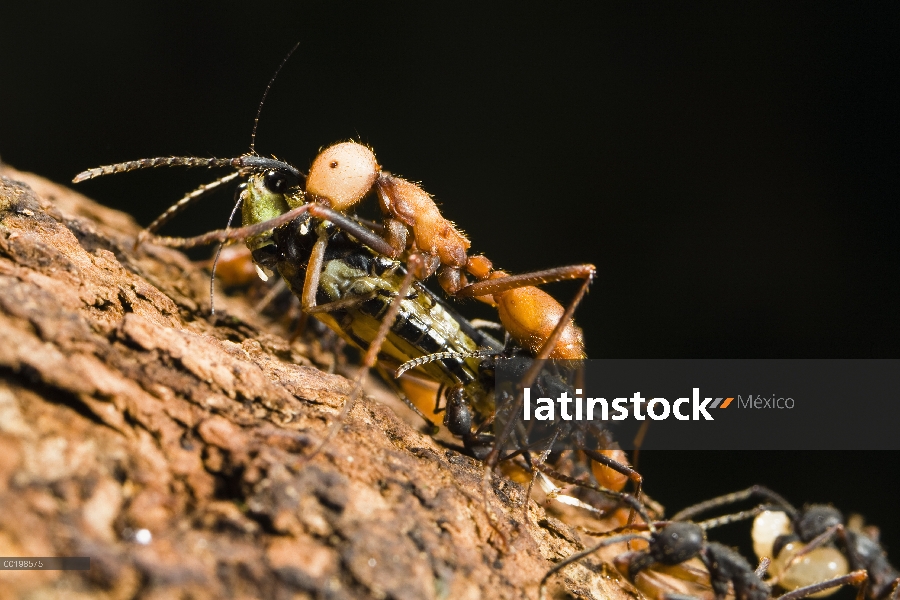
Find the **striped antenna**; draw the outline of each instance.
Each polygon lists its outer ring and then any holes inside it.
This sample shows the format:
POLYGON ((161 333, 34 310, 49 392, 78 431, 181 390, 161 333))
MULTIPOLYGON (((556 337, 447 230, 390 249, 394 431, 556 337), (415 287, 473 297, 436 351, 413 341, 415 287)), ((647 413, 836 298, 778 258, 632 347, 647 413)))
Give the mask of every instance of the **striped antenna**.
POLYGON ((279 160, 255 156, 246 155, 239 157, 232 158, 168 157, 160 157, 148 158, 102 166, 86 170, 74 176, 73 183, 78 183, 103 176, 152 168, 165 167, 185 167, 189 168, 200 167, 214 168, 229 167, 237 169, 249 169, 261 171, 268 169, 283 170, 289 172, 299 179, 305 178, 304 174, 289 164, 279 160))
POLYGON ((76 175, 72 183, 78 183, 103 176, 151 168, 180 166, 187 167, 231 167, 238 168, 242 167, 243 157, 226 159, 193 157, 160 157, 148 158, 102 166, 86 170, 76 175))

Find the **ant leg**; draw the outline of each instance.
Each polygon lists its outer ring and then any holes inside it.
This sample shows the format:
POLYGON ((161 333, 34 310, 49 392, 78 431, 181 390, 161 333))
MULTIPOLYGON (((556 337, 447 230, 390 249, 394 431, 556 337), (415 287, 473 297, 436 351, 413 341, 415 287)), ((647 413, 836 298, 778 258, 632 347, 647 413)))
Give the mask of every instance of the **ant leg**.
POLYGON ((272 219, 244 227, 214 230, 201 235, 187 238, 150 235, 142 240, 173 248, 188 248, 216 243, 233 243, 246 240, 276 228, 289 222, 301 215, 311 211, 312 204, 303 204, 272 219))
POLYGON ((523 507, 522 523, 528 523, 528 509, 529 503, 535 482, 537 480, 539 473, 535 466, 530 453, 526 446, 522 451, 521 455, 528 471, 532 474, 527 487, 523 503, 523 507))
POLYGON ((795 516, 797 511, 789 502, 780 495, 764 486, 755 485, 744 490, 728 494, 695 504, 680 511, 670 518, 674 521, 685 521, 692 520, 697 515, 712 509, 743 501, 754 497, 758 497, 772 502, 791 517, 795 516))
POLYGON ((842 576, 836 577, 832 579, 796 589, 779 597, 774 600, 796 600, 807 597, 825 590, 846 585, 851 585, 858 586, 857 600, 863 600, 868 577, 866 571, 862 570, 858 570, 842 576))
POLYGON ((385 226, 381 223, 367 219, 357 216, 356 219, 359 223, 373 232, 381 236, 385 233, 386 229, 385 226))
MULTIPOLYGON (((588 458, 622 476, 634 484, 634 495, 640 499, 642 491, 643 478, 632 466, 625 462, 625 453, 615 444, 611 444, 608 448, 601 450, 596 450, 588 447, 580 436, 576 436, 576 447, 583 452, 588 458), (617 459, 616 455, 622 457, 617 459)), ((602 477, 592 466, 592 471, 599 482, 612 489, 623 489, 625 481, 615 481, 608 473, 602 477)))
MULTIPOLYGON (((641 498, 643 480, 642 476, 632 467, 615 459, 603 452, 598 452, 587 447, 582 436, 576 436, 576 446, 592 460, 609 469, 624 476, 634 483, 635 490, 634 495, 640 502, 641 498)), ((609 433, 594 423, 590 423, 591 428, 601 443, 605 440, 609 440, 609 433)), ((635 518, 635 512, 633 509, 629 511, 628 524, 634 523, 635 518)), ((598 481, 601 482, 600 475, 594 470, 594 474, 598 481)), ((622 487, 624 487, 624 482, 621 483, 622 487)))
POLYGON ((341 213, 320 204, 309 204, 309 213, 313 216, 330 222, 345 232, 356 238, 363 244, 379 254, 389 257, 395 257, 395 249, 383 238, 363 225, 341 213))
POLYGON ((217 243, 232 243, 245 240, 272 230, 293 220, 303 214, 308 213, 318 218, 332 222, 358 239, 377 253, 392 257, 394 249, 383 239, 363 226, 342 214, 319 204, 309 203, 303 204, 269 220, 238 228, 229 228, 211 231, 201 235, 187 238, 150 235, 145 235, 141 242, 149 241, 164 246, 176 248, 187 248, 217 243))
POLYGON ((474 297, 497 294, 515 289, 567 280, 580 279, 591 280, 596 272, 596 266, 589 264, 558 267, 545 270, 522 274, 506 276, 474 283, 464 287, 457 291, 456 295, 462 297, 474 297))
POLYGON ((539 600, 545 600, 546 596, 546 584, 549 578, 566 567, 590 555, 606 546, 621 542, 630 541, 636 539, 647 539, 639 534, 623 534, 607 538, 595 545, 587 549, 569 556, 561 561, 549 570, 540 581, 539 590, 539 600))
MULTIPOLYGON (((590 458, 612 470, 624 476, 633 482, 635 486, 635 495, 640 498, 642 487, 642 477, 633 465, 629 465, 618 460, 612 457, 606 450, 598 452, 606 458, 600 459, 594 458, 585 446, 585 442, 582 436, 578 436, 580 447, 590 458), (606 461, 613 461, 611 464, 606 461)), ((620 448, 612 442, 609 431, 605 429, 600 425, 594 422, 588 422, 588 425, 602 446, 605 444, 609 450, 620 448)), ((595 472, 595 476, 599 479, 599 475, 595 472)), ((620 451, 623 457, 625 453, 620 451)), ((635 443, 638 450, 637 442, 635 443)), ((624 481, 622 485, 624 488, 624 481)))

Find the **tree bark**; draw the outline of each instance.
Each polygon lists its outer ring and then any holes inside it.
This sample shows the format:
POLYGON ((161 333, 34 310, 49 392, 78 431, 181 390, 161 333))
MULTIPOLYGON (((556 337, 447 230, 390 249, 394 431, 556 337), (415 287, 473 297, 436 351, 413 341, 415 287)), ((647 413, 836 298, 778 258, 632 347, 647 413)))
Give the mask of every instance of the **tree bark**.
MULTIPOLYGON (((523 487, 497 474, 491 501, 510 547, 491 525, 482 503, 482 464, 418 432, 384 406, 366 397, 357 402, 341 432, 308 464, 302 459, 323 437, 345 401, 350 382, 315 368, 328 352, 316 339, 288 343, 282 330, 255 312, 245 297, 216 297, 220 316, 209 318, 208 275, 178 251, 150 245, 133 248, 138 226, 129 216, 103 207, 62 186, 0 164, 0 556, 90 556, 90 571, 0 571, 0 597, 183 598, 376 598, 416 599, 537 598, 537 583, 554 562, 582 548, 577 533, 525 496, 523 487)), ((559 597, 606 598, 635 593, 597 559, 571 567, 550 587, 559 597)))

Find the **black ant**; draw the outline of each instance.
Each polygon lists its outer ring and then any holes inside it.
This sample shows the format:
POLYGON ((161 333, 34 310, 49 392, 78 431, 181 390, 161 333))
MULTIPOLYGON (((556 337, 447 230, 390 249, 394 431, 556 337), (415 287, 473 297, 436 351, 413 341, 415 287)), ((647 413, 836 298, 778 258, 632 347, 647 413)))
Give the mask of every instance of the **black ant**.
POLYGON ((831 505, 813 504, 798 510, 780 495, 763 486, 753 486, 748 489, 714 498, 683 510, 673 516, 675 520, 692 519, 703 512, 753 498, 758 498, 772 504, 759 506, 756 510, 760 513, 754 527, 754 544, 758 553, 771 555, 779 569, 777 582, 783 588, 806 586, 834 572, 833 548, 829 545, 836 539, 838 548, 854 571, 863 571, 868 575, 864 594, 871 600, 896 600, 900 595, 900 573, 888 560, 884 550, 878 541, 862 532, 847 527, 842 513, 831 505), (802 557, 810 568, 805 572, 791 571, 802 557), (773 524, 773 514, 786 516, 780 523, 773 524))
MULTIPOLYGON (((705 529, 727 522, 723 519, 699 524, 686 521, 672 521, 660 523, 660 528, 650 521, 645 524, 650 534, 628 533, 608 537, 592 547, 567 557, 547 572, 540 582, 540 599, 545 599, 547 581, 553 574, 609 545, 636 540, 646 540, 649 546, 644 550, 631 552, 617 557, 616 565, 630 581, 634 582, 641 572, 658 565, 674 567, 696 557, 700 559, 709 573, 709 580, 716 600, 723 600, 732 590, 736 600, 768 600, 772 598, 771 586, 762 579, 768 563, 764 561, 758 569, 753 569, 749 562, 735 550, 720 543, 706 541, 705 529)), ((778 597, 774 600, 797 600, 828 589, 848 584, 858 585, 866 581, 865 571, 859 570, 825 581, 800 588, 778 597)), ((659 590, 660 600, 685 600, 693 596, 659 590)), ((746 518, 746 513, 740 513, 734 519, 746 518)))

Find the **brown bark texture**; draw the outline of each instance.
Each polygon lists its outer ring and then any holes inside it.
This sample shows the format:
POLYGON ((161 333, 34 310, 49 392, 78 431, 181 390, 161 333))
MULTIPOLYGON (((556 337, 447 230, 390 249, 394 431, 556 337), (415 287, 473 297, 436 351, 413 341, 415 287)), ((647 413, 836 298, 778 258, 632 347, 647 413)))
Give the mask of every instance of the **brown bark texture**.
MULTIPOLYGON (((536 598, 538 582, 553 563, 583 547, 576 532, 525 496, 524 487, 496 474, 490 499, 509 544, 492 527, 482 504, 482 464, 420 433, 385 406, 364 396, 322 453, 307 463, 302 458, 322 439, 344 403, 351 382, 315 367, 328 361, 323 345, 310 337, 289 343, 285 331, 253 310, 245 296, 217 297, 220 316, 209 318, 208 274, 179 252, 153 245, 133 246, 139 227, 129 216, 106 208, 67 188, 0 165, 0 556, 90 556, 90 571, 0 571, 0 598, 370 598, 419 599, 536 598)), ((637 597, 632 588, 599 559, 572 566, 550 586, 553 597, 602 598, 637 597)))

